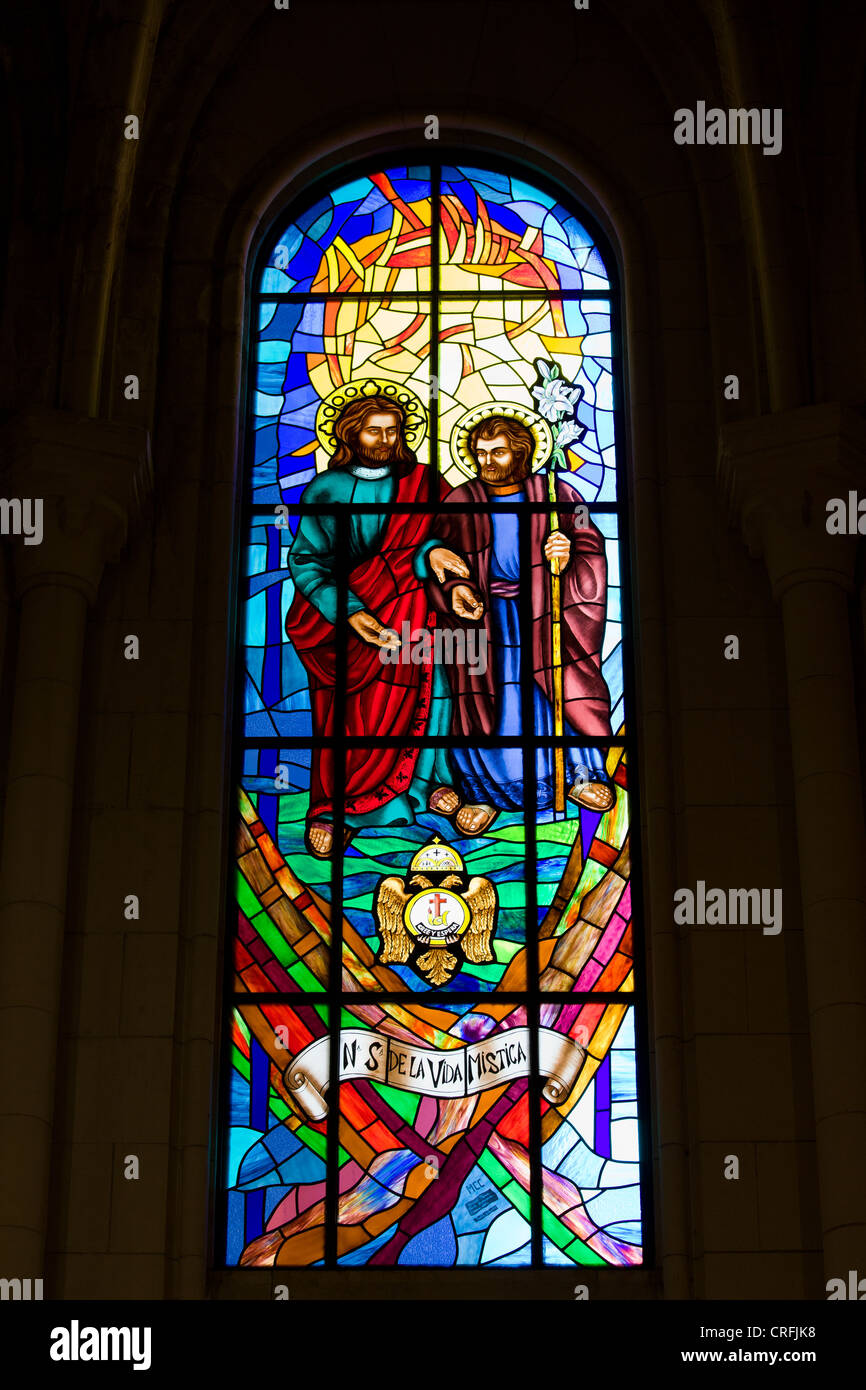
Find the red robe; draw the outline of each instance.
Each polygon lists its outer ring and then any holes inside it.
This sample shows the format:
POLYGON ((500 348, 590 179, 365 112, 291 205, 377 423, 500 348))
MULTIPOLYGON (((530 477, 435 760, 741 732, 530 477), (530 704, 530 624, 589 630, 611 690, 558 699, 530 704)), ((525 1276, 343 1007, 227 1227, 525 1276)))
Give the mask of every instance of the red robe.
MULTIPOLYGON (((400 503, 427 502, 429 468, 416 463, 398 479, 391 514, 379 540, 377 553, 356 566, 349 574, 349 588, 382 624, 402 634, 404 621, 412 631, 434 625, 424 584, 413 572, 413 557, 431 531, 431 515, 398 513, 400 503)), ((345 734, 374 740, 379 737, 417 737, 424 734, 429 718, 432 688, 432 664, 401 661, 384 664, 378 647, 363 641, 347 626, 345 665, 346 677, 345 734)), ((314 736, 334 737, 335 688, 337 669, 337 630, 297 590, 286 617, 286 632, 308 674, 314 736)), ((358 815, 372 812, 409 788, 419 753, 417 747, 346 749, 345 812, 358 815)), ((335 754, 333 749, 312 749, 309 820, 324 813, 327 820, 333 817, 335 754)))
MULTIPOLYGON (((566 728, 588 736, 611 736, 610 697, 600 666, 606 614, 606 563, 604 539, 596 526, 576 527, 574 511, 559 509, 559 529, 571 540, 571 556, 561 579, 562 619, 563 710, 566 728)), ((471 582, 484 601, 485 613, 478 625, 485 628, 488 658, 483 675, 465 662, 447 666, 454 698, 453 731, 468 736, 491 735, 496 726, 496 701, 494 641, 491 621, 490 560, 492 525, 486 512, 441 515, 435 522, 434 534, 443 544, 465 558, 472 572, 469 582, 449 577, 445 585, 430 582, 431 603, 441 614, 439 622, 457 628, 471 625, 452 614, 449 595, 456 583, 471 582)), ((536 683, 553 704, 552 653, 551 574, 542 549, 551 531, 550 511, 530 514, 532 628, 531 639, 532 668, 536 683)), ((490 503, 483 482, 473 480, 449 493, 447 503, 490 503)), ((524 481, 524 496, 530 502, 548 502, 548 475, 535 472, 524 481)), ((557 482, 557 498, 563 504, 581 503, 572 488, 557 482)))

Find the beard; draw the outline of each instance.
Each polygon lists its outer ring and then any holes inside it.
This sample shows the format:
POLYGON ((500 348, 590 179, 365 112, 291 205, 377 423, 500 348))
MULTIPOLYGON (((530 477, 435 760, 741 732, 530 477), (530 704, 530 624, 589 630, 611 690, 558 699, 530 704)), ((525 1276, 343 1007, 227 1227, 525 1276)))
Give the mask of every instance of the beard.
POLYGON ((358 459, 363 463, 372 465, 397 462, 400 453, 400 448, 398 444, 391 445, 385 444, 376 446, 370 451, 358 442, 354 451, 358 459))
POLYGON ((489 461, 477 467, 482 482, 498 485, 514 484, 522 482, 529 474, 530 469, 526 463, 520 463, 513 459, 507 463, 499 464, 489 461))

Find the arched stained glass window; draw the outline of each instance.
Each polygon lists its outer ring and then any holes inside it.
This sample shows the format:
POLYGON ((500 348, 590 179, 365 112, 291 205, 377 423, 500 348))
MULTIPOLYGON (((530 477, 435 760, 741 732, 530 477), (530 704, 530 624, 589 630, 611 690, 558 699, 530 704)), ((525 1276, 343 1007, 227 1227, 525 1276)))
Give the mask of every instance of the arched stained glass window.
POLYGON ((445 163, 359 172, 300 205, 264 248, 252 287, 235 763, 240 800, 232 881, 230 1014, 225 1051, 220 1237, 226 1266, 634 1266, 642 1263, 642 1126, 637 1057, 643 981, 633 944, 630 661, 621 459, 617 293, 610 259, 582 216, 524 172, 445 163))

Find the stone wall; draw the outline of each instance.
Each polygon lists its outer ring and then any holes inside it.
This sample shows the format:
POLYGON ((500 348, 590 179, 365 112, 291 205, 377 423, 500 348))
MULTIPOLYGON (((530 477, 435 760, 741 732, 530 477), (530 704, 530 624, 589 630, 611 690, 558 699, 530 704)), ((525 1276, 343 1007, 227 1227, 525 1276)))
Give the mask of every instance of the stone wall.
MULTIPOLYGON (((865 1265, 864 920, 861 759, 852 660, 861 670, 862 620, 848 622, 860 583, 855 539, 826 556, 814 522, 832 489, 864 484, 863 27, 857 8, 678 0, 573 9, 566 3, 431 6, 422 28, 417 6, 338 4, 293 3, 288 12, 234 0, 113 0, 97 25, 55 10, 17 18, 1 111, 13 109, 10 230, 0 346, 5 496, 39 488, 56 509, 55 548, 8 542, 0 618, 6 790, 0 863, 0 1005, 6 1042, 0 1079, 3 1267, 46 1278, 51 1297, 268 1297, 269 1272, 211 1272, 209 1241, 230 792, 227 778, 246 283, 254 254, 279 211, 315 177, 371 153, 426 152, 424 115, 438 115, 441 145, 529 161, 595 214, 616 249, 624 291, 627 457, 631 493, 656 1262, 650 1270, 589 1273, 593 1297, 822 1298, 825 1279, 865 1265), (783 888, 784 930, 674 925, 673 890, 699 881, 783 888), (673 111, 697 103, 784 109, 783 151, 675 144, 673 111), (740 1181, 723 1180, 724 1157, 740 1155, 740 1181), (123 140, 126 114, 140 115, 140 140, 123 140), (140 1181, 123 1180, 125 1155, 140 1157, 140 1181), (723 659, 726 635, 740 636, 740 660, 723 659), (139 636, 140 660, 123 659, 126 635, 139 636), (739 376, 739 399, 725 399, 724 377, 739 376), (126 895, 140 896, 140 916, 124 916, 126 895)), ((477 1287, 471 1276, 424 1272, 409 1290, 427 1296, 477 1287)), ((573 1274, 508 1275, 508 1290, 566 1287, 573 1274)), ((346 1297, 386 1288, 360 1270, 342 1281, 346 1297)), ((313 1270, 291 1280, 303 1292, 323 1286, 313 1270)))

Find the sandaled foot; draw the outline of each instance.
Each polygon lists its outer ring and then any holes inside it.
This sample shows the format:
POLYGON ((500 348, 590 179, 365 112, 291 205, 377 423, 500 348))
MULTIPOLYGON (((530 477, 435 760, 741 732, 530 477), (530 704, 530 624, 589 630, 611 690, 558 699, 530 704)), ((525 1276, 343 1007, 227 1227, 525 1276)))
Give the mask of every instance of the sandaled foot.
POLYGON ((605 812, 611 809, 615 801, 615 793, 612 787, 607 783, 595 781, 588 782, 575 782, 568 792, 568 799, 574 803, 597 812, 605 812))
POLYGON ((441 786, 432 791, 429 795, 427 805, 430 812, 442 815, 450 819, 463 804, 462 799, 453 788, 441 786))
POLYGON ((458 829, 465 834, 474 835, 481 834, 489 828, 497 818, 499 813, 497 809, 487 804, 478 804, 463 806, 456 815, 455 822, 458 829))
MULTIPOLYGON (((320 821, 313 821, 308 824, 305 836, 306 847, 315 858, 325 859, 331 856, 333 848, 333 826, 330 822, 320 821)), ((350 828, 344 826, 343 837, 344 850, 348 845, 354 833, 350 828)))

